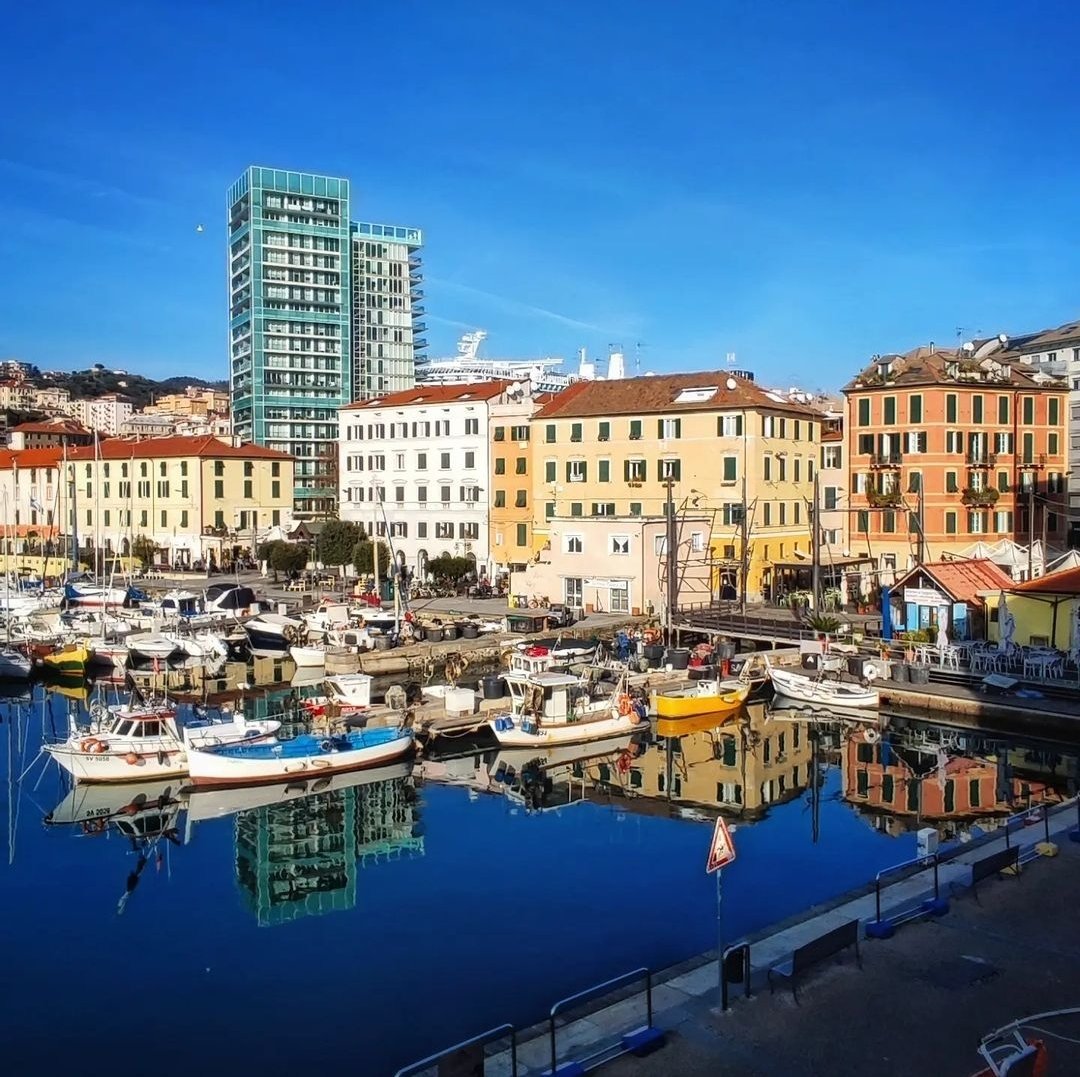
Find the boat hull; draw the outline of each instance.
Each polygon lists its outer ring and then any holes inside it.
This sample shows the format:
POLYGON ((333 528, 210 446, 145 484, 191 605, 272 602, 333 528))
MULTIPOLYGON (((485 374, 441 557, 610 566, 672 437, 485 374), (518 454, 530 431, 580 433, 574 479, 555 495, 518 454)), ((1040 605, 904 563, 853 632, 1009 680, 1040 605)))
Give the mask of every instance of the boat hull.
POLYGON ((535 732, 526 732, 518 720, 511 728, 498 728, 496 718, 486 723, 501 747, 537 747, 542 748, 568 744, 578 744, 631 733, 648 727, 635 712, 625 715, 609 715, 602 718, 559 724, 539 725, 535 732))
POLYGON ((191 750, 188 759, 189 773, 193 785, 205 788, 281 783, 303 778, 308 779, 332 774, 378 767, 408 755, 414 749, 411 731, 404 731, 398 736, 363 747, 306 755, 285 755, 274 757, 261 753, 256 757, 245 758, 240 754, 191 750))
POLYGON ((738 709, 749 696, 751 686, 748 684, 737 689, 711 695, 707 694, 698 695, 690 693, 684 695, 658 693, 655 698, 655 711, 658 717, 665 719, 726 715, 738 709))
POLYGON ((64 745, 47 745, 45 749, 59 765, 81 783, 125 783, 150 781, 168 777, 182 777, 187 773, 185 753, 176 746, 166 747, 164 741, 158 750, 139 752, 113 752, 99 753, 85 752, 74 746, 64 745), (137 757, 135 762, 126 761, 132 756, 137 757))
POLYGON ((297 667, 321 667, 325 666, 326 655, 324 650, 320 648, 299 646, 293 646, 289 648, 289 653, 297 667))
POLYGON ((54 652, 45 656, 42 660, 43 664, 46 668, 58 673, 69 674, 83 673, 90 658, 90 653, 85 647, 74 647, 67 650, 54 652))
POLYGON ((878 707, 880 694, 875 690, 839 682, 822 681, 784 670, 770 668, 770 675, 776 691, 790 699, 820 705, 834 705, 838 707, 861 709, 878 707))

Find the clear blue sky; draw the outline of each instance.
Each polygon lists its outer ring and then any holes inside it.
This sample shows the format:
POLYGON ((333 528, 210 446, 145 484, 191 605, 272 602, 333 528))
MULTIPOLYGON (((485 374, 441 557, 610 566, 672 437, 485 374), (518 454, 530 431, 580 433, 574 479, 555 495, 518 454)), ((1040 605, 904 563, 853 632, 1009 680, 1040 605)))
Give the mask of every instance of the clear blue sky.
POLYGON ((1079 316, 1080 96, 1074 71, 1080 12, 1074 2, 748 3, 549 0, 543 4, 429 2, 300 4, 247 0, 74 5, 39 0, 8 8, 0 51, 8 96, 0 118, 0 179, 6 202, 1 238, 0 351, 50 367, 106 362, 153 374, 225 375, 224 189, 250 163, 347 175, 353 180, 354 216, 424 228, 431 352, 447 354, 464 327, 487 328, 491 354, 573 354, 581 344, 602 355, 613 340, 641 348, 643 371, 722 365, 728 351, 769 381, 836 386, 872 353, 968 334, 1035 329, 1079 316))

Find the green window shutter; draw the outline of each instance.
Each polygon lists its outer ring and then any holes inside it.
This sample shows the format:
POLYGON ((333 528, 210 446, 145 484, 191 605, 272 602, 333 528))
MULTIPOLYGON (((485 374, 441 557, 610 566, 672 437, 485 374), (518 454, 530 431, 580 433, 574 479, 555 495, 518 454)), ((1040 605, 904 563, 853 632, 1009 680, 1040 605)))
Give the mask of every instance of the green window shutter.
POLYGON ((677 439, 681 438, 681 418, 677 418, 675 421, 675 438, 677 439))
POLYGON ((998 417, 999 424, 1006 425, 1009 421, 1009 398, 1006 396, 999 396, 998 417))
POLYGON ((723 465, 723 475, 724 481, 734 481, 737 477, 736 473, 737 469, 737 458, 728 456, 724 458, 723 465))
POLYGON ((630 480, 630 464, 629 460, 624 460, 624 481, 629 482, 630 480))
POLYGON ((642 420, 630 420, 630 435, 631 439, 640 439, 642 435, 642 420))
POLYGON ((582 504, 576 502, 571 504, 571 517, 582 517, 582 504))
POLYGON ((643 460, 641 462, 641 480, 646 482, 647 478, 647 461, 643 460))
POLYGON ((658 439, 663 439, 664 420, 662 419, 658 419, 657 434, 658 439))
POLYGON ((946 399, 946 421, 952 423, 957 422, 957 398, 956 394, 947 394, 946 399))
POLYGON ((601 482, 610 482, 610 462, 606 460, 602 460, 598 462, 598 480, 601 482))
POLYGON ((568 482, 570 481, 572 468, 571 467, 571 463, 568 461, 566 464, 566 479, 568 482))
POLYGON ((673 461, 673 472, 672 477, 676 480, 681 480, 681 461, 673 461))
POLYGON ((545 464, 545 481, 551 483, 556 481, 556 461, 547 461, 545 464))
POLYGON ((556 440, 556 427, 553 423, 546 426, 546 441, 553 444, 556 440))
POLYGON ((741 414, 736 416, 735 429, 736 436, 743 436, 743 417, 741 414))
POLYGON ((1052 426, 1058 425, 1060 420, 1059 411, 1059 400, 1055 396, 1048 399, 1048 424, 1052 426))

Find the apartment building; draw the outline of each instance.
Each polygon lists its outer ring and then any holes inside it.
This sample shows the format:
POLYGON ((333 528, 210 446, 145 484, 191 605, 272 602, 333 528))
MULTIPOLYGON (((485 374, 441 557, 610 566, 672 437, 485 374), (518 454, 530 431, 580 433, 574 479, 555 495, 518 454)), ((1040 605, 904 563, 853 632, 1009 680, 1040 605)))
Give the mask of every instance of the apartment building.
POLYGON ((526 389, 509 395, 505 402, 493 402, 489 408, 489 456, 491 467, 489 482, 490 492, 489 545, 495 578, 523 571, 535 552, 533 537, 533 513, 532 418, 541 402, 526 389))
POLYGON ((491 499, 491 407, 524 397, 526 385, 494 380, 470 385, 424 385, 349 405, 340 409, 339 517, 362 524, 368 532, 387 536, 399 561, 423 578, 430 560, 444 553, 473 560, 479 576, 491 575, 492 567, 489 544, 491 499))
POLYGON ((847 404, 844 443, 850 467, 850 501, 854 513, 849 540, 853 548, 874 559, 882 583, 891 584, 895 572, 949 553, 959 553, 978 541, 1006 538, 1026 545, 1037 540, 1060 547, 1066 539, 1067 387, 1063 380, 1046 375, 991 346, 985 351, 971 344, 957 350, 939 350, 930 345, 902 355, 878 356, 844 388, 847 404))
POLYGON ((191 418, 206 418, 212 416, 229 415, 230 400, 228 391, 189 386, 183 393, 163 394, 155 398, 154 402, 143 408, 142 414, 157 414, 176 415, 191 418))
POLYGON ((59 410, 92 430, 111 435, 119 434, 124 423, 130 418, 134 411, 134 405, 121 395, 113 393, 94 398, 86 399, 69 399, 60 403, 59 410))
POLYGON ((749 599, 775 598, 807 575, 810 562, 809 508, 819 451, 820 417, 812 408, 760 388, 747 373, 717 371, 574 383, 539 410, 533 418, 534 522, 538 543, 552 542, 555 531, 566 532, 575 521, 607 517, 661 517, 669 511, 707 513, 711 517, 707 546, 713 567, 712 595, 735 598, 746 574, 746 594, 749 599))
POLYGON ((14 524, 58 526, 63 537, 85 551, 100 548, 126 555, 135 536, 147 536, 157 545, 161 564, 178 565, 213 556, 216 561, 232 545, 253 550, 258 533, 272 526, 289 523, 292 503, 292 459, 259 446, 236 444, 211 437, 193 438, 169 436, 144 439, 105 439, 97 445, 11 450, 0 457, 0 499, 14 507, 14 524), (66 481, 60 481, 65 458, 67 469, 66 481))

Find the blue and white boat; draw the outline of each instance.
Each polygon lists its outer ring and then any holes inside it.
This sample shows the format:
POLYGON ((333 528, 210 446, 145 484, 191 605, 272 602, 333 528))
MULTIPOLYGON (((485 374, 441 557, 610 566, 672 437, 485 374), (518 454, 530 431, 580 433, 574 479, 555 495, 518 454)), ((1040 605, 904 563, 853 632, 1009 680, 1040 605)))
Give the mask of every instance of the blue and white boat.
POLYGON ((286 781, 378 766, 408 755, 414 749, 411 729, 396 726, 367 728, 329 735, 303 734, 290 740, 248 744, 225 745, 217 748, 188 751, 188 772, 193 785, 205 787, 243 785, 286 781))

